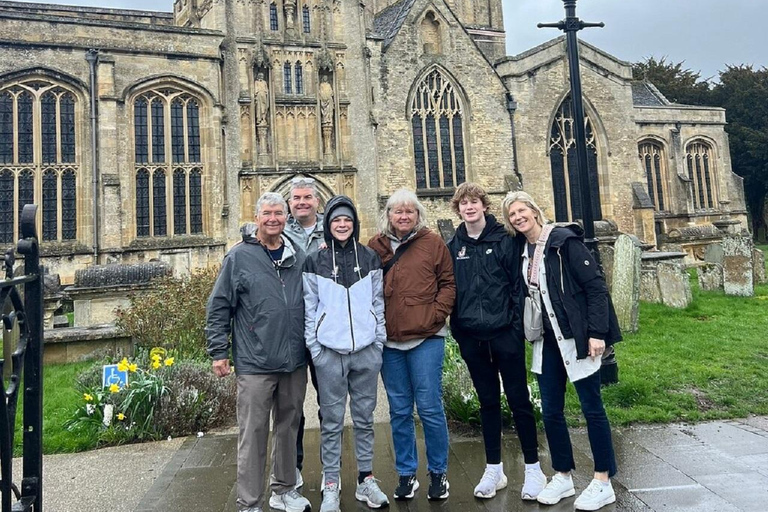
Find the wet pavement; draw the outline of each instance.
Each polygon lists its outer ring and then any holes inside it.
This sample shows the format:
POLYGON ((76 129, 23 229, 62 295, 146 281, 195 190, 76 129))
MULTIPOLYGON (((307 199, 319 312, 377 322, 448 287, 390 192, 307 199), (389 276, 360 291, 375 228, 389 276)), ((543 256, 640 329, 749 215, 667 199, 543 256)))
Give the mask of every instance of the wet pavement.
MULTIPOLYGON (((701 512, 768 511, 768 417, 754 417, 743 420, 614 429, 614 440, 620 470, 613 481, 618 502, 602 509, 606 511, 694 511, 701 512)), ((235 512, 236 435, 226 434, 187 439, 173 456, 136 508, 134 512, 235 512)), ((431 502, 426 499, 427 480, 423 439, 418 443, 422 467, 418 475, 421 487, 412 501, 391 501, 390 510, 401 512, 529 511, 544 510, 556 512, 573 510, 574 498, 569 498, 554 506, 545 506, 519 499, 523 478, 523 460, 514 432, 508 431, 503 440, 503 458, 510 485, 490 501, 473 498, 472 491, 483 472, 485 462, 482 441, 479 437, 465 437, 452 434, 449 464, 450 497, 445 501, 431 502)), ((374 473, 390 498, 397 482, 389 426, 384 423, 376 425, 374 473)), ((305 440, 306 454, 303 493, 318 511, 320 503, 321 469, 318 458, 319 430, 306 431, 305 440)), ((344 435, 342 474, 341 509, 345 512, 370 510, 353 498, 356 473, 351 432, 344 435)), ((586 431, 577 429, 572 432, 577 468, 573 476, 577 493, 584 489, 591 478, 592 465, 586 431)), ((541 434, 542 466, 549 476, 551 472, 545 439, 541 434)))

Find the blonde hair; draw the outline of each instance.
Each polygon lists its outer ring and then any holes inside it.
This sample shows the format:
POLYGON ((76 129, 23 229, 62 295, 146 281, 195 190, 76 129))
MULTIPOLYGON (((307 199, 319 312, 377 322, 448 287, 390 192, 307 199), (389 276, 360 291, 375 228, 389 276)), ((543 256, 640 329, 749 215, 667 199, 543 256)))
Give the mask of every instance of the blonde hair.
POLYGON ((486 191, 478 184, 470 182, 465 182, 457 188, 451 200, 451 205, 454 212, 460 217, 459 205, 463 199, 472 199, 476 198, 480 200, 485 208, 490 207, 490 200, 486 191))
POLYGON ((405 205, 411 205, 418 211, 418 220, 414 228, 414 232, 426 227, 428 223, 427 219, 426 210, 414 192, 405 188, 397 190, 389 197, 380 217, 379 222, 379 229, 382 234, 390 234, 394 235, 391 224, 389 220, 389 214, 395 207, 405 205))
POLYGON ((512 236, 516 235, 516 232, 509 220, 509 210, 512 204, 516 202, 521 202, 527 205, 534 213, 537 222, 540 226, 544 226, 548 221, 542 210, 529 194, 523 191, 513 191, 508 193, 502 202, 502 218, 506 229, 512 236))

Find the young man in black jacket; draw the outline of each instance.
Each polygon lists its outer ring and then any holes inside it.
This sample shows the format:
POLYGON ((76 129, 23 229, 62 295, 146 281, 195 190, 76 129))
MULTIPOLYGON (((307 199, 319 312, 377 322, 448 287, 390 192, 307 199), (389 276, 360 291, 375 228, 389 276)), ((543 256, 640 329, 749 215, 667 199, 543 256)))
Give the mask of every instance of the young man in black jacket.
POLYGON ((523 300, 520 272, 520 247, 494 217, 487 213, 489 202, 486 192, 477 184, 465 183, 458 188, 452 200, 453 209, 464 221, 448 244, 453 259, 456 284, 456 300, 450 323, 453 335, 458 342, 479 398, 487 464, 484 474, 474 491, 476 498, 491 498, 508 484, 501 459, 501 429, 502 425, 499 374, 503 382, 504 389, 513 417, 526 464, 524 485, 520 496, 526 500, 534 500, 547 483, 539 465, 536 423, 527 385, 521 311, 523 300))

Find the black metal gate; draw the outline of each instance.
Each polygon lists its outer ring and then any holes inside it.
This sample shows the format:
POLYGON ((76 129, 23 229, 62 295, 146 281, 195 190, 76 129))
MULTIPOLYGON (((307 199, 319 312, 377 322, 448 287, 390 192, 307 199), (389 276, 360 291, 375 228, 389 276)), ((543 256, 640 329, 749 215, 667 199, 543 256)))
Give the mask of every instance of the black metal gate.
MULTIPOLYGON (((10 353, 4 346, 5 352, 10 354, 10 377, 0 379, 3 399, 0 405, 0 485, 2 512, 42 512, 42 382, 43 344, 43 278, 39 261, 39 249, 36 228, 37 205, 25 205, 21 215, 21 237, 17 246, 18 253, 24 256, 24 274, 14 277, 15 256, 12 248, 7 251, 4 258, 5 280, 0 279, 0 309, 3 339, 7 342, 17 337, 10 334, 18 332, 17 340, 10 353), (13 481, 12 466, 16 414, 20 389, 24 389, 23 426, 23 473, 20 490, 13 481)), ((0 359, 0 374, 5 375, 7 359, 0 359)))

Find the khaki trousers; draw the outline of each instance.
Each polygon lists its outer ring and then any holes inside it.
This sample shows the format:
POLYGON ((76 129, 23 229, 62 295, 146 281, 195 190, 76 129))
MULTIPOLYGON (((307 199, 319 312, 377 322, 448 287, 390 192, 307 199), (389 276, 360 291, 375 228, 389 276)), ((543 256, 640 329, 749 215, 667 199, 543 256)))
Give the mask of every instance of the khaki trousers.
POLYGON ((296 448, 297 434, 302 414, 307 381, 306 366, 291 373, 279 373, 237 376, 237 415, 239 431, 237 481, 237 503, 239 510, 263 505, 265 497, 265 471, 271 411, 273 419, 272 460, 272 472, 274 479, 271 483, 271 490, 279 495, 294 488, 296 481, 296 448))

